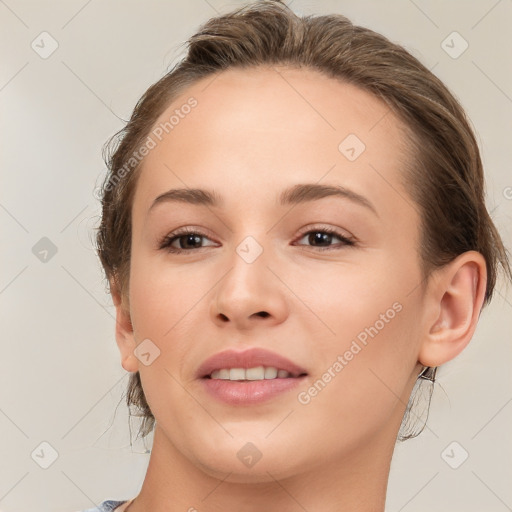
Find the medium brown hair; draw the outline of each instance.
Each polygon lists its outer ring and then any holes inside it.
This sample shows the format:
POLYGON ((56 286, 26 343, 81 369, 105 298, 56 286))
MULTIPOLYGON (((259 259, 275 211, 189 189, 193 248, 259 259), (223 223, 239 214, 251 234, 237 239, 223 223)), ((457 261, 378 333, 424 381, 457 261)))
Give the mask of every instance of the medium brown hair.
MULTIPOLYGON (((136 105, 128 124, 107 142, 104 155, 108 170, 101 191, 102 217, 97 236, 97 250, 112 292, 118 293, 127 312, 131 242, 131 215, 133 196, 141 166, 135 158, 158 118, 185 89, 199 80, 231 68, 249 68, 279 65, 316 70, 325 75, 354 85, 382 100, 403 123, 408 132, 408 146, 413 157, 413 164, 403 171, 404 184, 420 214, 421 243, 417 249, 425 282, 432 271, 448 263, 464 252, 474 250, 482 254, 486 260, 487 278, 484 306, 491 300, 500 263, 510 281, 512 275, 507 251, 485 206, 484 175, 477 142, 462 107, 440 80, 405 49, 372 30, 355 25, 341 14, 299 17, 279 1, 262 0, 209 20, 187 41, 187 55, 145 92, 136 105)), ((143 417, 142 432, 145 437, 152 429, 155 421, 143 391, 138 371, 130 376, 126 403, 136 406, 136 414, 143 417)))

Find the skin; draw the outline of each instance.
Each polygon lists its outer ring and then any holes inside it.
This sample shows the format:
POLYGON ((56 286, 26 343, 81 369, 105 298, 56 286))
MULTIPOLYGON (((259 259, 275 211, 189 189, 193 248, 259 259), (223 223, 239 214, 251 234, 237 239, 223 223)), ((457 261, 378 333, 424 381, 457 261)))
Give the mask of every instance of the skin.
POLYGON ((311 69, 263 68, 248 70, 230 70, 198 82, 183 92, 158 119, 163 122, 192 95, 199 103, 145 158, 134 198, 129 303, 113 293, 117 314, 116 338, 123 367, 130 372, 140 371, 144 391, 156 421, 154 442, 145 481, 129 511, 227 511, 383 511, 391 458, 404 410, 421 366, 439 366, 457 356, 472 338, 484 298, 486 275, 484 258, 474 250, 463 254, 422 282, 419 258, 415 250, 419 237, 419 214, 400 179, 406 161, 402 125, 380 100, 353 86, 326 77, 311 69), (215 400, 204 392, 194 374, 203 360, 225 348, 263 347, 285 356, 307 369, 309 375, 304 385, 258 406, 234 407, 215 400), (296 396, 313 385, 351 345, 352 341, 397 302, 402 308, 306 406, 296 396), (368 198, 378 214, 348 199, 332 196, 292 206, 277 206, 279 192, 299 183, 340 184, 368 198), (218 207, 172 202, 160 204, 147 214, 154 199, 170 188, 213 188, 225 201, 218 207), (176 254, 158 248, 160 239, 187 225, 200 232, 202 248, 176 254), (348 134, 356 134, 367 148, 355 161, 349 161, 337 147, 348 134), (246 263, 235 250, 247 236, 252 236, 264 250, 253 263, 246 263), (353 246, 344 245, 335 236, 323 246, 304 234, 330 228, 357 241, 353 246), (147 367, 133 353, 137 345, 148 338, 160 349, 160 355, 147 367), (253 467, 245 467, 236 454, 249 441, 263 454, 253 467))

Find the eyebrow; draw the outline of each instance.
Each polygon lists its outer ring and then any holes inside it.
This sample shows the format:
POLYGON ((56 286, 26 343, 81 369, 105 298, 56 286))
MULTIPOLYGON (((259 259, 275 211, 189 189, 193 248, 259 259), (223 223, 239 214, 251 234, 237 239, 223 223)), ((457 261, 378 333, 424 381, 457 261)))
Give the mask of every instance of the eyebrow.
MULTIPOLYGON (((290 205, 294 205, 333 196, 347 199, 368 209, 378 216, 377 210, 371 202, 365 197, 359 194, 354 191, 339 185, 297 184, 281 192, 278 199, 278 205, 283 206, 290 205)), ((215 191, 195 188, 180 188, 178 189, 171 189, 156 197, 149 209, 148 214, 156 205, 167 202, 183 202, 194 205, 205 206, 218 207, 222 205, 224 201, 215 191)))

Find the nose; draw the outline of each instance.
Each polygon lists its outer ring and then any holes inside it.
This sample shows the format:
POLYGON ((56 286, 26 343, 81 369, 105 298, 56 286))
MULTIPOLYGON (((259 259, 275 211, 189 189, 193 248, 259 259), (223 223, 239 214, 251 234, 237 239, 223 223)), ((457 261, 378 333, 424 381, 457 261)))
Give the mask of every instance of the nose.
POLYGON ((268 261, 267 253, 264 251, 255 261, 247 262, 235 252, 230 261, 231 267, 217 287, 211 303, 211 315, 215 323, 222 328, 230 328, 241 331, 246 331, 261 326, 267 327, 280 324, 285 320, 288 314, 288 304, 284 286, 275 274, 275 268, 271 271, 267 265, 268 261))

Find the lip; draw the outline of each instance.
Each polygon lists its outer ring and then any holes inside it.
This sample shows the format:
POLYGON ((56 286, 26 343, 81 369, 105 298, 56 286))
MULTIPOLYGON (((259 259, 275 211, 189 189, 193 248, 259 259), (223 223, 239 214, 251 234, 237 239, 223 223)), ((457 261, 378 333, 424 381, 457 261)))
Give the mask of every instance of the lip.
MULTIPOLYGON (((201 364, 196 373, 196 379, 202 379, 207 378, 215 370, 230 368, 242 368, 246 369, 259 366, 272 367, 288 371, 292 376, 297 377, 308 373, 305 369, 285 357, 273 352, 260 348, 252 348, 243 351, 227 350, 218 353, 207 359, 201 364)), ((272 379, 275 380, 285 380, 283 379, 272 379)), ((256 382, 264 382, 262 381, 253 381, 256 382)))
POLYGON ((303 383, 309 376, 304 376, 293 378, 278 378, 266 380, 252 381, 233 381, 217 379, 202 378, 198 382, 208 394, 218 400, 232 406, 249 406, 259 404, 267 401, 287 391, 290 391, 303 383))

